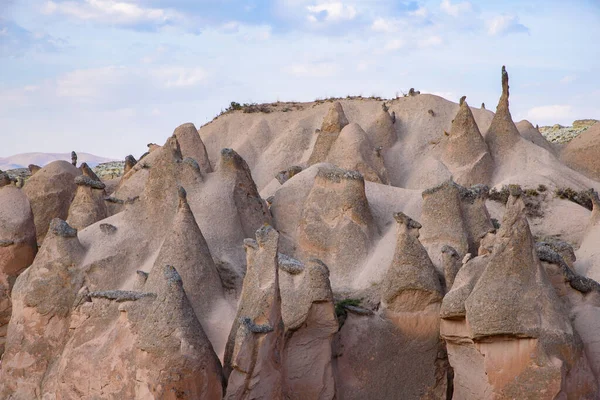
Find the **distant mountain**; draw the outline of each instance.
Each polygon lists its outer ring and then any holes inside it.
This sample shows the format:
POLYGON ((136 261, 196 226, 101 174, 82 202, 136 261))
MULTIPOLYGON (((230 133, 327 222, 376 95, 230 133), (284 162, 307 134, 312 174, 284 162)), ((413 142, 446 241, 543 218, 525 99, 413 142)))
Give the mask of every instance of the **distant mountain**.
MULTIPOLYGON (((29 164, 35 164, 43 167, 53 161, 58 160, 62 160, 71 161, 71 153, 24 153, 6 157, 0 157, 0 170, 6 170, 20 168, 27 168, 29 164)), ((86 162, 91 168, 101 163, 112 161, 116 159, 107 158, 81 152, 82 153, 77 153, 78 157, 78 165, 83 162, 86 162)))

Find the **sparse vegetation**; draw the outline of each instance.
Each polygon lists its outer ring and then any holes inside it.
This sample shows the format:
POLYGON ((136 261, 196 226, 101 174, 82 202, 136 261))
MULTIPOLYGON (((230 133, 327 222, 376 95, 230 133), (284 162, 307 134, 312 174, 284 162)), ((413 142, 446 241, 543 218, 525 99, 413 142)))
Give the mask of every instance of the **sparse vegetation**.
POLYGON ((543 184, 539 184, 537 190, 538 192, 542 193, 547 191, 547 187, 543 184))
POLYGON ((492 188, 489 193, 489 199, 493 201, 499 202, 503 204, 506 204, 510 195, 509 189, 508 186, 504 186, 499 190, 495 188, 492 188))
POLYGON ((557 198, 568 200, 580 205, 588 209, 588 210, 592 210, 593 206, 592 201, 589 195, 589 191, 582 191, 578 192, 571 188, 558 188, 554 191, 557 198))
POLYGON ((346 319, 347 315, 347 311, 346 307, 349 306, 357 307, 360 306, 362 299, 349 298, 347 299, 341 300, 335 303, 335 313, 338 320, 339 326, 341 329, 346 319))
POLYGON ((524 192, 524 193, 526 196, 535 197, 539 196, 539 194, 538 190, 534 189, 526 189, 524 192))

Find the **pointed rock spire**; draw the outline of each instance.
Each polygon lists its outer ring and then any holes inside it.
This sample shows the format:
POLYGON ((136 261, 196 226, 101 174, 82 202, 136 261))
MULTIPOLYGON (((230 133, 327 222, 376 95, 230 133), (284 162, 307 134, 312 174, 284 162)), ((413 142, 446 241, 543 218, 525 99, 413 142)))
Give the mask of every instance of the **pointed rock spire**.
POLYGON ((395 113, 393 117, 388 110, 384 102, 383 106, 379 112, 375 120, 367 130, 372 143, 375 148, 381 147, 384 151, 393 146, 397 139, 397 136, 395 126, 395 113))
POLYGON ((489 153, 488 147, 485 142, 480 132, 470 108, 465 100, 465 96, 462 97, 459 109, 452 123, 450 134, 445 140, 442 156, 442 160, 452 172, 454 180, 458 183, 465 186, 471 186, 477 184, 489 184, 493 170, 493 161, 489 153))
POLYGON ((256 185, 252 177, 250 169, 244 159, 236 152, 232 149, 226 148, 221 150, 221 158, 219 162, 218 171, 223 181, 232 182, 233 197, 239 218, 245 237, 251 237, 262 225, 271 223, 271 216, 266 203, 260 196, 256 185))
POLYGON ((185 189, 181 186, 178 191, 179 197, 179 206, 172 223, 171 228, 164 241, 154 264, 154 268, 160 268, 168 264, 173 266, 182 278, 185 291, 197 318, 203 326, 211 339, 216 340, 218 332, 212 332, 213 324, 209 323, 211 315, 220 303, 224 302, 224 293, 219 275, 204 237, 189 206, 185 189))
POLYGON ((423 311, 431 304, 440 302, 443 296, 438 274, 425 249, 419 241, 419 230, 422 225, 400 212, 393 215, 398 225, 396 247, 392 263, 383 281, 382 294, 382 301, 385 308, 395 312, 410 312, 423 311))
POLYGON ((308 166, 325 161, 333 144, 344 127, 349 123, 345 115, 342 105, 338 102, 336 102, 331 107, 323 122, 317 138, 311 155, 308 161, 308 166))
POLYGON ((282 398, 282 381, 283 323, 281 312, 281 302, 279 286, 277 253, 280 234, 270 226, 266 225, 256 231, 256 239, 246 239, 244 244, 247 252, 247 272, 245 277, 237 315, 231 330, 224 357, 224 370, 229 382, 225 399, 282 398))
POLYGON ((86 163, 82 163, 80 167, 83 173, 75 178, 75 183, 77 187, 74 198, 70 206, 67 221, 70 225, 76 229, 83 229, 96 222, 108 217, 108 209, 105 200, 105 185, 87 165, 86 163))
POLYGON ((124 169, 123 176, 127 174, 137 163, 137 162, 133 155, 129 155, 125 157, 124 169))
POLYGON ((141 373, 138 385, 142 392, 151 393, 158 398, 168 398, 173 393, 184 393, 186 398, 221 398, 223 391, 223 379, 221 365, 200 323, 197 318, 185 292, 183 280, 175 268, 168 265, 154 267, 144 287, 146 291, 156 294, 156 298, 145 311, 146 316, 140 326, 136 347, 140 350, 136 358, 136 367, 141 373))
POLYGON ((209 161, 205 146, 199 135, 198 131, 193 123, 187 123, 176 128, 173 134, 177 139, 180 145, 183 158, 190 157, 196 160, 200 167, 200 169, 203 175, 212 172, 212 168, 209 161))
POLYGON ((386 170, 381 152, 376 150, 364 130, 355 122, 345 126, 332 146, 327 157, 326 161, 341 168, 349 170, 355 170, 361 173, 366 180, 378 183, 389 184, 389 178, 386 170))
POLYGON ((502 93, 494 117, 488 130, 485 136, 486 143, 487 143, 493 158, 496 162, 506 157, 521 137, 517 128, 512 119, 509 108, 509 79, 508 74, 504 66, 502 68, 502 93))

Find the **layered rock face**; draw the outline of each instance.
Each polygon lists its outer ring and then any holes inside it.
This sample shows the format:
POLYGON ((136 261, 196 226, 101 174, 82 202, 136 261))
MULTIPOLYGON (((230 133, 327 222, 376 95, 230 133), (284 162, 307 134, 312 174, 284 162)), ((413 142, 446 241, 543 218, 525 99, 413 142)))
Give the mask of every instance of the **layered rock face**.
MULTIPOLYGON (((300 400, 393 399, 600 399, 600 282, 600 200, 597 194, 600 183, 562 164, 558 149, 544 141, 530 122, 513 123, 508 106, 508 75, 502 70, 503 92, 496 113, 417 92, 392 100, 350 98, 312 103, 275 103, 246 112, 231 110, 197 130, 192 123, 180 125, 162 146, 153 143, 139 161, 128 155, 121 180, 100 178, 85 164, 56 162, 36 171, 25 185, 0 170, 0 399, 296 399, 300 400)), ((591 165, 595 147, 590 145, 582 162, 591 165)))

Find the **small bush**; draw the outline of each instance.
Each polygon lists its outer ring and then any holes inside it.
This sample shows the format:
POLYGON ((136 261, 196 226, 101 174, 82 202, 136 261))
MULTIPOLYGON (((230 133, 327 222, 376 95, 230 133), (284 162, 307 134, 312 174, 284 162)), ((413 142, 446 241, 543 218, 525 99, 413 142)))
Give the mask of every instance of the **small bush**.
POLYGON ((536 189, 526 189, 524 193, 526 194, 524 195, 531 197, 536 197, 540 195, 536 189))
POLYGON ((492 225, 493 225, 496 230, 500 229, 500 225, 501 226, 499 222, 496 218, 491 218, 492 225))
POLYGON ((557 188, 555 191, 555 195, 559 198, 568 200, 580 205, 592 211, 593 205, 588 191, 584 191, 578 192, 570 188, 557 188))
POLYGON ((503 186, 500 190, 495 189, 497 188, 492 188, 489 193, 489 199, 493 201, 499 202, 503 204, 506 204, 510 195, 509 189, 507 186, 503 186))
POLYGON ((547 187, 543 184, 539 184, 541 185, 538 185, 537 191, 541 193, 542 193, 547 191, 547 187))
POLYGON ((360 306, 361 303, 361 299, 345 299, 335 303, 335 312, 337 317, 339 318, 343 316, 344 318, 347 314, 347 310, 344 308, 347 306, 352 306, 356 307, 360 306))

